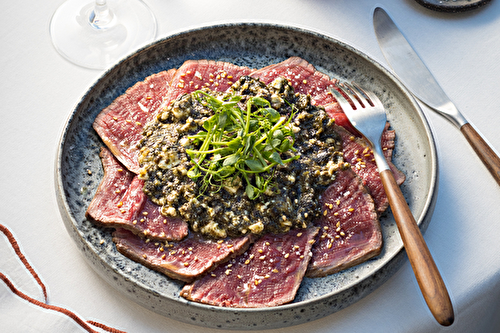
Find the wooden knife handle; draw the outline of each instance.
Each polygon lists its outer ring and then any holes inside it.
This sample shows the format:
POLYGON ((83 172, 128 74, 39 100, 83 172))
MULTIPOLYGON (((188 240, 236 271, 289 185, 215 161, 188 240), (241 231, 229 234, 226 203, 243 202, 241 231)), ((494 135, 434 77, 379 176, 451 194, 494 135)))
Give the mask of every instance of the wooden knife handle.
POLYGON ((399 187, 396 182, 392 173, 390 170, 384 170, 380 174, 386 193, 406 251, 418 283, 425 300, 432 314, 439 323, 444 326, 448 326, 452 324, 454 320, 454 314, 453 307, 448 292, 436 265, 433 259, 417 224, 399 187))
POLYGON ((470 123, 465 123, 460 129, 460 130, 466 138, 476 153, 493 176, 497 183, 500 185, 500 158, 494 151, 477 132, 470 123))

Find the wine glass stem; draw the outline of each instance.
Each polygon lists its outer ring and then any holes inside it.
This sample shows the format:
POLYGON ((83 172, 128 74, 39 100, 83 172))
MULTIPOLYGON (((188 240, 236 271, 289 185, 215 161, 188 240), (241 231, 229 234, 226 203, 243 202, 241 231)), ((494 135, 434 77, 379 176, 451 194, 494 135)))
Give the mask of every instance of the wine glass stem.
POLYGON ((111 27, 114 16, 112 12, 107 5, 106 0, 96 0, 95 2, 94 9, 90 12, 89 19, 89 24, 93 27, 97 29, 105 29, 111 27))

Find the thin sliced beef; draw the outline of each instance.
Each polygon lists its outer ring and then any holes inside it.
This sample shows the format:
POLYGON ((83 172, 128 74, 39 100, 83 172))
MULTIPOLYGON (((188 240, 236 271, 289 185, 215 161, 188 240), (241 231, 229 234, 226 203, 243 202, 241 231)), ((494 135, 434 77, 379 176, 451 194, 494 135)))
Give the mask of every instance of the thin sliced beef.
MULTIPOLYGON (((122 199, 124 195, 129 189, 135 175, 126 169, 116 159, 109 150, 102 148, 99 156, 100 156, 104 171, 104 175, 93 199, 88 208, 86 214, 97 220, 100 220, 104 223, 118 219, 130 219, 132 215, 132 210, 126 209, 123 213, 117 208, 122 206, 122 199)), ((142 200, 137 204, 142 206, 142 200)))
POLYGON ((293 87, 295 92, 312 95, 313 101, 316 96, 320 97, 317 102, 322 105, 336 101, 331 95, 324 94, 324 92, 335 85, 336 80, 331 80, 327 75, 316 70, 314 66, 303 59, 298 57, 291 57, 284 61, 277 64, 270 65, 257 70, 251 73, 250 76, 259 79, 266 84, 270 83, 275 79, 279 77, 284 77, 290 82, 293 87))
MULTIPOLYGON (((180 240, 187 236, 188 232, 188 226, 185 221, 178 217, 166 217, 161 214, 161 207, 152 202, 142 190, 144 182, 140 180, 136 177, 133 179, 140 183, 141 195, 145 197, 144 202, 140 210, 137 211, 137 214, 132 221, 133 228, 127 228, 141 235, 152 239, 163 240, 180 240)), ((126 226, 130 226, 128 220, 126 226)))
POLYGON ((321 91, 314 92, 311 96, 316 105, 320 105, 324 106, 327 113, 343 113, 342 109, 330 91, 330 88, 334 89, 338 81, 336 80, 332 80, 332 86, 328 86, 328 89, 321 91))
MULTIPOLYGON (((395 147, 395 142, 396 134, 394 130, 389 130, 390 125, 388 121, 384 130, 385 131, 383 131, 381 140, 383 152, 385 157, 386 157, 387 161, 391 161, 392 159, 393 152, 395 147)), ((401 183, 398 182, 398 185, 401 185, 404 181, 404 179, 400 180, 399 180, 401 183)))
POLYGON ((102 148, 100 155, 104 170, 104 176, 88 209, 86 215, 91 218, 98 224, 110 227, 123 227, 135 233, 152 238, 163 240, 179 240, 185 237, 188 233, 188 228, 187 223, 178 218, 167 218, 161 215, 160 210, 161 208, 150 201, 142 190, 144 182, 121 165, 108 149, 102 148))
POLYGON ((311 246, 317 233, 317 228, 300 230, 293 230, 285 234, 276 235, 270 234, 264 235, 247 251, 242 255, 217 268, 214 271, 182 289, 181 296, 194 301, 214 305, 226 307, 255 308, 276 306, 287 303, 293 300, 305 273, 311 254, 311 246))
MULTIPOLYGON (((330 106, 325 106, 325 111, 330 117, 334 119, 336 124, 343 127, 353 135, 357 137, 361 136, 358 131, 354 128, 347 117, 343 111, 339 112, 336 106, 335 109, 330 109, 330 106)), ((337 107, 340 108, 340 106, 337 107)))
MULTIPOLYGON (((381 213, 385 211, 389 204, 383 185, 380 178, 377 166, 374 159, 372 151, 364 139, 356 137, 340 126, 336 126, 336 131, 340 136, 342 140, 344 160, 350 163, 353 171, 362 178, 364 185, 368 188, 369 192, 373 198, 377 212, 381 213)), ((394 140, 388 140, 384 148, 387 148, 386 159, 394 175, 398 185, 402 184, 405 179, 405 175, 394 166, 390 160, 392 155, 391 141, 393 148, 394 140)), ((391 133, 386 134, 389 138, 391 133)))
POLYGON ((322 195, 320 201, 323 209, 328 213, 317 221, 317 225, 320 229, 312 250, 313 255, 308 267, 307 276, 314 277, 326 276, 356 265, 380 253, 383 243, 382 233, 373 201, 363 185, 360 178, 350 169, 337 172, 336 180, 322 195))
POLYGON ((126 91, 125 94, 118 97, 96 117, 93 126, 103 141, 120 162, 128 169, 134 173, 138 173, 140 168, 137 161, 138 151, 136 146, 142 137, 142 132, 143 126, 154 118, 157 109, 163 101, 166 94, 170 87, 170 82, 176 70, 172 69, 149 76, 143 81, 137 83, 126 91))
POLYGON ((203 88, 208 88, 214 91, 224 92, 235 82, 242 76, 247 75, 252 72, 251 68, 238 66, 227 62, 208 60, 188 60, 178 69, 172 80, 171 87, 166 96, 162 107, 166 107, 170 103, 183 94, 190 93, 203 88))
POLYGON ((119 252, 133 260, 175 279, 190 282, 196 278, 220 264, 244 252, 251 243, 252 238, 248 236, 238 238, 215 241, 205 239, 198 234, 191 233, 188 237, 179 242, 157 242, 143 239, 124 229, 118 228, 113 234, 113 239, 119 252))

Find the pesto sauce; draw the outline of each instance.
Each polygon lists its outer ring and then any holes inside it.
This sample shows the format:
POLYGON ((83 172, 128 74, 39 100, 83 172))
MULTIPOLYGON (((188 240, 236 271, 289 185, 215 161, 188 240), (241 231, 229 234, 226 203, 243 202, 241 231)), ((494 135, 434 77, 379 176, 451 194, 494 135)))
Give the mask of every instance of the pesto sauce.
POLYGON ((206 91, 222 101, 236 95, 241 97, 240 106, 243 110, 249 97, 261 97, 270 102, 271 106, 283 116, 294 115, 288 126, 295 136, 294 149, 282 153, 282 158, 288 158, 300 153, 300 158, 282 165, 278 164, 265 175, 273 177, 271 183, 256 199, 250 200, 245 191, 245 180, 240 177, 233 178, 222 184, 206 184, 199 178, 192 180, 187 173, 194 165, 185 149, 199 149, 199 141, 188 138, 203 129, 204 122, 215 113, 193 93, 181 96, 158 114, 157 118, 146 126, 143 132, 144 137, 139 144, 140 150, 139 162, 141 167, 139 177, 145 181, 143 190, 154 202, 162 207, 162 214, 166 216, 180 216, 189 224, 192 230, 213 238, 235 237, 251 233, 282 233, 294 228, 306 228, 323 213, 318 200, 320 195, 335 179, 335 171, 345 167, 339 137, 331 125, 333 121, 321 107, 312 106, 310 96, 295 93, 287 80, 279 78, 267 86, 258 80, 248 77, 242 77, 225 94, 206 91))

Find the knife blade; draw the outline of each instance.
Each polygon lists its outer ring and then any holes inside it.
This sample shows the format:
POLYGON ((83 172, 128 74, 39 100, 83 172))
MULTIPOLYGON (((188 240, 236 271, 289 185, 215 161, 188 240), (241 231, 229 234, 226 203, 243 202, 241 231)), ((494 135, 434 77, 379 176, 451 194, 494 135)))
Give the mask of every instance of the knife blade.
POLYGON ((432 74, 385 10, 380 7, 374 9, 373 17, 373 21, 375 33, 380 47, 387 61, 400 80, 411 92, 415 97, 425 104, 431 109, 439 113, 460 129, 460 130, 481 160, 500 186, 500 159, 497 153, 464 117, 442 89, 432 74))

